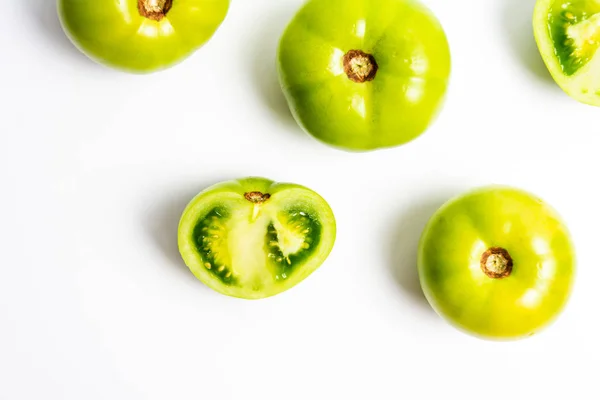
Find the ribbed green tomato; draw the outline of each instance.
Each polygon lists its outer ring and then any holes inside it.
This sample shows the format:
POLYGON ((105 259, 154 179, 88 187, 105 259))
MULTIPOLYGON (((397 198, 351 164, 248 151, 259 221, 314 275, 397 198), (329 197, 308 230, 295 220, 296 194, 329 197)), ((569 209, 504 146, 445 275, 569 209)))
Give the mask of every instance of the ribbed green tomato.
POLYGON ((450 200, 435 213, 425 228, 419 245, 418 268, 421 284, 426 297, 436 312, 458 329, 482 338, 502 340, 523 338, 537 333, 556 319, 567 303, 574 282, 575 266, 575 252, 567 228, 555 210, 539 198, 522 190, 503 186, 491 186, 476 189, 450 200))
POLYGON ((289 183, 277 183, 264 178, 250 177, 216 184, 202 191, 186 207, 180 221, 178 237, 179 249, 185 263, 198 279, 217 292, 234 297, 248 299, 259 299, 275 295, 294 287, 321 266, 332 250, 336 235, 336 224, 333 212, 327 202, 315 192, 303 186, 289 183))
POLYGON ((542 57, 554 80, 564 92, 574 99, 582 103, 600 107, 600 54, 598 50, 600 46, 600 0, 537 0, 534 12, 533 23, 535 39, 542 57))
POLYGON ((169 68, 182 61, 205 44, 214 34, 225 18, 229 7, 229 0, 58 0, 58 10, 61 23, 65 32, 76 47, 94 61, 124 71, 136 73, 147 73, 169 68))
POLYGON ((440 109, 449 83, 451 64, 449 45, 443 29, 433 13, 416 0, 308 0, 292 19, 281 38, 278 51, 278 66, 280 83, 294 118, 304 130, 319 140, 335 147, 351 151, 367 151, 396 146, 409 142, 422 134, 430 125, 440 109))

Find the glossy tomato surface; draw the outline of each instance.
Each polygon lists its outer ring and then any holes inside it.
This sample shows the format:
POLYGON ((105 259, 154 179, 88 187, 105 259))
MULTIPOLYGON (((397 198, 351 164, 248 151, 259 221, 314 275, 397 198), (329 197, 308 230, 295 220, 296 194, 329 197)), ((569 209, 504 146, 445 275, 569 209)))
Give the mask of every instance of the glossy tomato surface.
POLYGON ((503 340, 523 338, 535 334, 554 321, 566 305, 574 283, 575 265, 575 250, 566 226, 555 210, 542 200, 522 190, 503 186, 489 186, 470 191, 450 200, 432 216, 421 237, 418 256, 418 269, 422 288, 429 302, 439 315, 461 330, 483 338, 503 340))
POLYGON ((216 291, 229 296, 248 299, 257 299, 273 296, 294 287, 321 266, 332 250, 336 235, 336 221, 332 210, 326 201, 317 193, 303 186, 289 183, 277 183, 264 178, 249 177, 220 183, 203 190, 186 207, 180 221, 178 239, 180 252, 186 264, 197 278, 216 291))
POLYGON ((278 65, 280 82, 292 113, 301 127, 320 141, 341 149, 353 151, 366 151, 397 146, 411 141, 426 131, 441 108, 449 82, 451 63, 449 46, 444 30, 434 14, 421 3, 415 0, 309 0, 295 15, 281 38, 278 51, 278 65))
POLYGON ((64 31, 74 44, 86 55, 97 62, 117 69, 135 73, 147 73, 169 68, 182 61, 206 43, 214 34, 226 17, 230 0, 58 0, 58 12, 64 31))
POLYGON ((538 0, 535 7, 533 22, 534 32, 537 45, 543 59, 554 80, 564 92, 574 99, 582 103, 594 106, 600 106, 600 55, 598 51, 600 44, 600 0, 538 0))

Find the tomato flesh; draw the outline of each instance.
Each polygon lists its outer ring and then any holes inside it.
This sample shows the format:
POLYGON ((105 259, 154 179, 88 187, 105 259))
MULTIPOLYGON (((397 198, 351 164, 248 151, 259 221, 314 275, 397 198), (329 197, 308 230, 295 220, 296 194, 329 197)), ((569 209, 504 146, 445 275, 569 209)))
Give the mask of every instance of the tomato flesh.
POLYGON ((187 265, 198 278, 210 287, 224 294, 242 298, 264 298, 280 293, 294 286, 311 274, 324 262, 332 249, 335 239, 335 219, 332 211, 324 199, 309 189, 295 184, 279 184, 263 178, 246 178, 239 180, 221 183, 203 191, 191 201, 182 215, 179 232, 180 251, 187 265))
POLYGON ((542 57, 553 78, 557 83, 569 96, 583 103, 600 107, 600 57, 597 53, 600 46, 600 0, 574 0, 570 1, 554 0, 538 0, 535 8, 533 21, 535 38, 542 57))
POLYGON ((450 73, 450 51, 444 31, 435 16, 419 2, 412 0, 309 0, 297 13, 289 24, 280 41, 278 53, 278 63, 280 82, 293 115, 301 128, 322 142, 341 149, 356 151, 365 151, 396 146, 412 141, 428 128, 439 111, 446 92, 450 73))
POLYGON ((566 227, 556 212, 540 199, 531 194, 518 189, 494 186, 476 189, 450 200, 434 214, 424 230, 419 247, 418 266, 421 285, 428 300, 437 313, 454 326, 473 335, 490 339, 514 339, 526 337, 538 332, 555 320, 566 304, 573 285, 575 266, 574 248, 566 227), (490 270, 498 267, 497 259, 489 258, 490 252, 499 253, 498 248, 506 252, 506 268, 493 271, 505 273, 492 274, 490 270))
POLYGON ((229 7, 229 0, 58 0, 59 17, 64 31, 75 46, 91 59, 101 64, 132 73, 147 73, 169 68, 184 60, 210 40, 225 18, 229 7), (163 9, 163 14, 155 11, 163 9))

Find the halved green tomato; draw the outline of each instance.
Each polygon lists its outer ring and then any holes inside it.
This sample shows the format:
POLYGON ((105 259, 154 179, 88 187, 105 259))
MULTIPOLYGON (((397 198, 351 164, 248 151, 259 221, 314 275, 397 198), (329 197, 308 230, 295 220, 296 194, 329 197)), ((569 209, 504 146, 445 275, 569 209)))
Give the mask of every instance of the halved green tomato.
POLYGON ((230 0, 58 0, 58 10, 61 23, 65 32, 76 47, 94 61, 125 71, 137 73, 148 73, 168 68, 182 61, 206 43, 213 35, 226 17, 230 0))
POLYGON ((450 68, 450 49, 444 30, 434 14, 417 0, 308 0, 289 23, 280 41, 278 53, 278 66, 280 83, 292 113, 301 128, 322 142, 341 149, 352 151, 367 151, 398 146, 412 141, 427 130, 440 110, 449 84, 450 68))
POLYGON ((539 332, 557 318, 565 306, 573 286, 575 270, 575 251, 567 228, 555 210, 538 197, 519 189, 500 186, 489 186, 470 191, 450 200, 435 213, 425 228, 420 241, 418 256, 418 269, 422 288, 429 302, 437 313, 460 330, 482 338, 502 340, 523 338, 539 332))
POLYGON ((533 22, 535 40, 542 57, 553 78, 563 91, 576 100, 582 103, 594 106, 600 106, 600 54, 597 50, 600 46, 600 0, 538 0, 535 7, 533 22))
POLYGON ((330 206, 319 194, 303 186, 289 183, 277 183, 264 178, 251 177, 219 183, 206 189, 197 195, 186 207, 180 221, 178 239, 180 252, 187 266, 198 279, 214 290, 229 296, 248 299, 258 299, 275 295, 291 288, 301 282, 321 266, 332 250, 336 235, 336 222, 330 206))

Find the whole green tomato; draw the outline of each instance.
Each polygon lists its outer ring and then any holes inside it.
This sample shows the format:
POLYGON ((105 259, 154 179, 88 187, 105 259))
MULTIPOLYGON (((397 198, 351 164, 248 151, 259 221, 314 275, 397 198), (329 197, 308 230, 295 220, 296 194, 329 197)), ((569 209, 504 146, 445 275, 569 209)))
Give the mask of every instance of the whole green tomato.
POLYGON ((470 191, 449 201, 435 213, 425 228, 419 245, 418 268, 421 285, 427 299, 436 312, 458 329, 478 337, 497 340, 520 339, 535 334, 555 320, 567 303, 574 282, 575 266, 575 252, 568 230, 556 211, 542 200, 522 190, 503 186, 489 186, 470 191))
POLYGON ((182 61, 206 43, 214 34, 225 18, 229 7, 229 0, 58 0, 58 10, 61 23, 66 34, 76 47, 94 61, 121 70, 134 73, 147 73, 169 68, 182 61))
POLYGON ((367 151, 396 146, 409 142, 422 134, 430 125, 440 109, 449 83, 451 64, 449 45, 442 26, 433 14, 417 0, 309 0, 297 13, 287 27, 280 41, 278 52, 278 67, 280 83, 294 118, 304 130, 319 140, 332 146, 350 151, 367 151))

